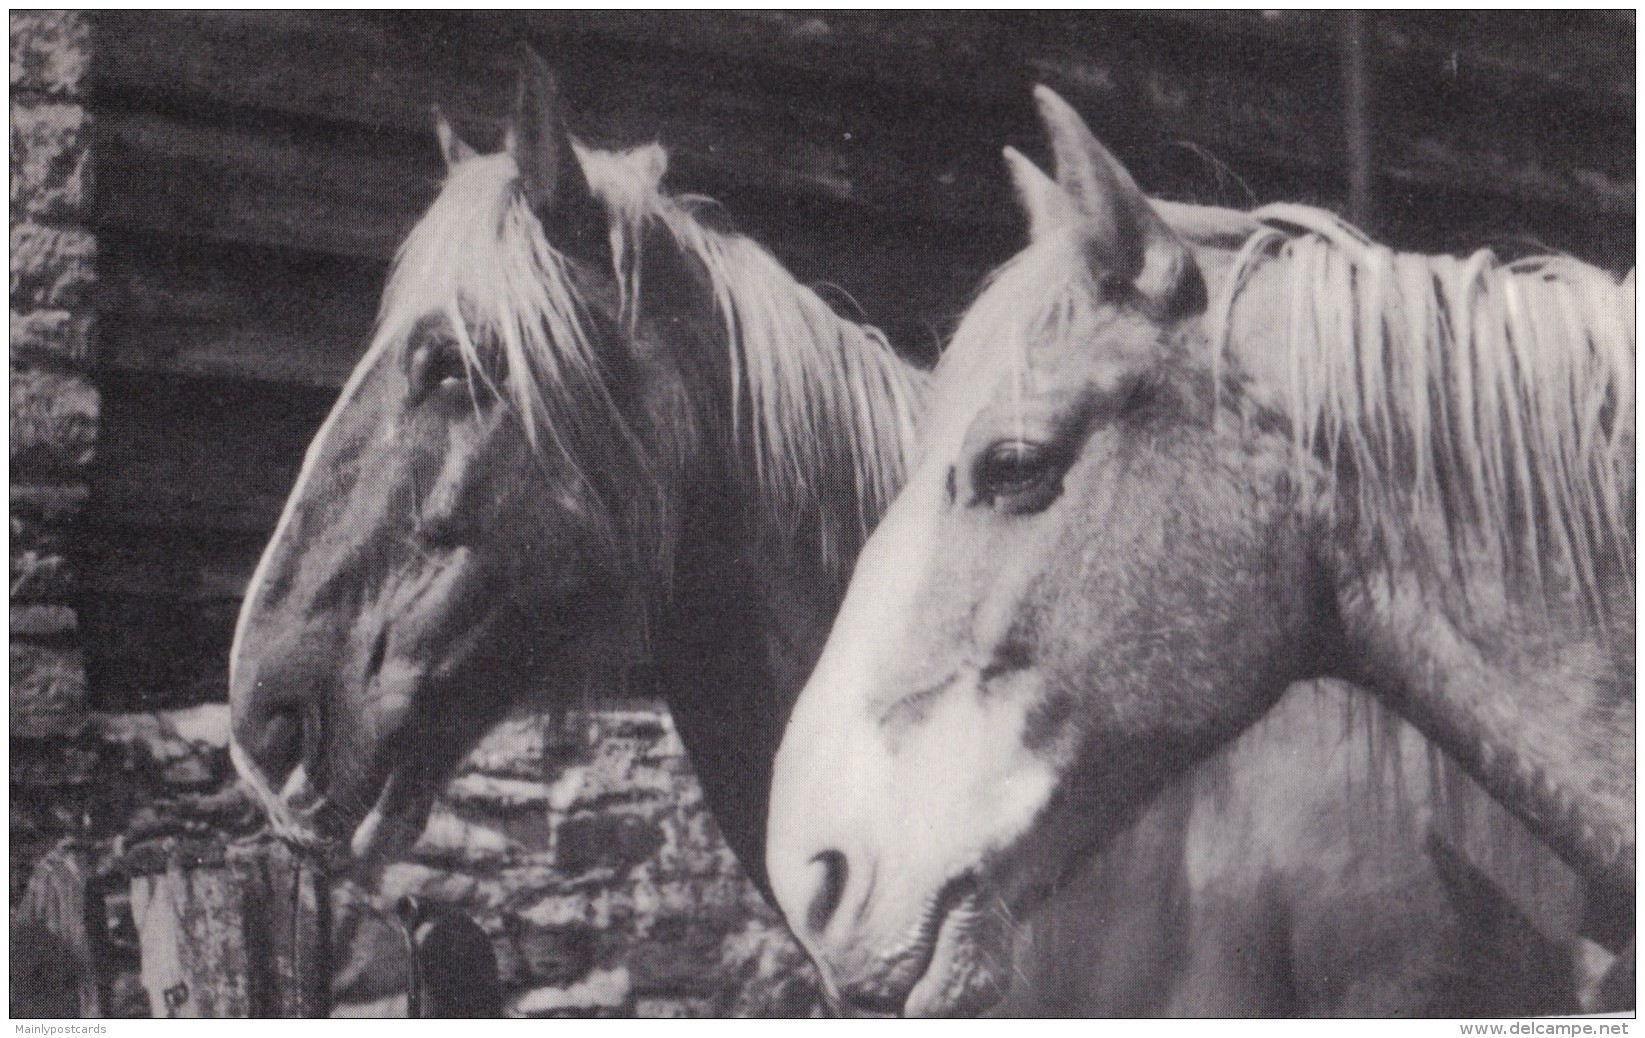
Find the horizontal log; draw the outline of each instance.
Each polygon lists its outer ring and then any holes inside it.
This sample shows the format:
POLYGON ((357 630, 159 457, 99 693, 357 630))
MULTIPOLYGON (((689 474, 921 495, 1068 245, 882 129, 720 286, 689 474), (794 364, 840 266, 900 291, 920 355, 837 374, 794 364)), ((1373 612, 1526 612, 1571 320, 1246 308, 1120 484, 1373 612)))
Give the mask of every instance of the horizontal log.
POLYGON ((366 347, 387 268, 383 261, 202 241, 140 231, 104 236, 102 314, 98 359, 105 371, 164 373, 188 377, 221 377, 339 387, 366 347))
MULTIPOLYGON (((1143 32, 1108 38, 1105 49, 1076 34, 1081 23, 1071 14, 1066 31, 1037 48, 1030 61, 1037 77, 1065 94, 1104 136, 1107 111, 1119 128, 1129 122, 1154 129, 1138 143, 1182 141, 1215 153, 1234 169, 1260 173, 1263 165, 1304 167, 1338 179, 1346 176, 1341 74, 1333 62, 1276 62, 1263 53, 1245 61, 1218 60, 1217 38, 1204 34, 1166 54, 1147 54, 1159 43, 1143 32)), ((1561 205, 1617 213, 1632 213, 1634 172, 1631 148, 1616 148, 1617 137, 1632 140, 1632 124, 1615 109, 1488 94, 1467 81, 1416 80, 1372 64, 1376 171, 1427 190, 1495 197, 1512 206, 1561 205)), ((1251 177, 1263 202, 1278 198, 1258 177, 1251 177)), ((1144 183, 1167 185, 1170 171, 1156 169, 1144 183)))
MULTIPOLYGON (((1256 53, 1276 62, 1303 64, 1335 59, 1339 22, 1335 12, 1193 11, 1080 12, 1027 14, 762 11, 746 12, 668 11, 535 12, 513 15, 510 24, 517 32, 564 36, 588 44, 664 47, 699 58, 734 55, 743 62, 855 81, 963 93, 977 100, 1017 101, 1007 92, 1011 60, 1043 40, 1143 33, 1156 39, 1167 50, 1209 42, 1228 60, 1247 60, 1256 53)), ((1526 13, 1474 12, 1448 14, 1429 12, 1380 15, 1372 24, 1379 63, 1402 76, 1433 80, 1465 69, 1480 88, 1499 93, 1560 92, 1625 109, 1633 106, 1633 24, 1593 12, 1526 13)))
MULTIPOLYGON (((193 14, 108 20, 106 32, 131 35, 102 74, 108 91, 124 96, 182 95, 203 106, 233 105, 427 136, 428 105, 439 100, 487 136, 496 137, 515 60, 506 39, 526 29, 561 70, 577 126, 597 141, 629 143, 659 136, 728 183, 748 183, 933 218, 999 220, 1010 208, 996 189, 980 190, 974 170, 996 168, 998 144, 1034 140, 1026 88, 1036 78, 1063 89, 1119 144, 1187 140, 1239 166, 1301 165, 1332 181, 1342 176, 1336 73, 1330 62, 1285 62, 1244 53, 1217 61, 1219 40, 1203 31, 1161 35, 1155 23, 1111 16, 1043 16, 1031 19, 758 16, 530 15, 447 20, 426 16, 276 14, 193 14), (917 69, 932 52, 949 56, 950 85, 936 92, 931 76, 901 72, 887 89, 839 89, 835 75, 866 65, 917 69), (767 65, 789 54, 776 73, 767 65)), ((1468 92, 1475 102, 1453 115, 1472 117, 1505 108, 1514 115, 1489 133, 1445 122, 1412 135, 1403 128, 1424 109, 1391 106, 1381 129, 1388 155, 1410 178, 1435 187, 1457 186, 1522 202, 1569 201, 1614 209, 1627 205, 1615 137, 1574 135, 1555 154, 1539 154, 1540 143, 1572 118, 1573 108, 1468 92), (1539 174, 1526 180, 1502 174, 1526 157, 1537 159, 1539 174)), ((1631 133, 1630 118, 1622 108, 1611 113, 1619 133, 1631 133)))
MULTIPOLYGON (((362 139, 356 147, 339 147, 335 141, 274 140, 252 130, 171 121, 156 117, 125 115, 105 119, 108 142, 99 179, 110 202, 100 214, 100 230, 125 234, 178 234, 216 241, 386 261, 434 195, 438 170, 431 152, 420 162, 406 150, 373 149, 362 139)), ((992 220, 999 229, 1015 221, 997 162, 990 160, 988 194, 998 206, 992 220)), ((763 208, 803 208, 814 203, 800 197, 756 191, 747 193, 771 202, 763 208)), ((681 179, 706 180, 703 167, 688 158, 675 164, 681 179)), ((915 217, 957 224, 949 236, 957 236, 965 224, 946 220, 947 202, 940 212, 914 213, 915 217)), ((961 211, 977 213, 982 205, 980 190, 954 203, 961 211)), ((750 181, 746 173, 739 173, 736 181, 710 193, 725 199, 750 181)), ((909 215, 896 210, 878 214, 878 224, 909 215)), ((730 149, 749 156, 756 145, 748 143, 730 149)))
MULTIPOLYGON (((485 46, 452 53, 454 33, 415 31, 376 18, 280 14, 276 17, 192 14, 172 19, 135 18, 104 23, 112 56, 101 71, 106 111, 121 97, 134 98, 145 107, 180 94, 197 107, 233 106, 370 127, 358 136, 384 146, 397 133, 421 140, 420 154, 389 154, 388 165, 416 165, 424 178, 437 175, 429 107, 438 102, 487 146, 495 146, 511 94, 517 59, 509 46, 485 46)), ((600 57, 550 53, 561 65, 569 96, 593 101, 577 112, 573 127, 596 143, 628 145, 660 137, 674 145, 677 157, 707 167, 720 182, 755 183, 794 192, 901 209, 908 185, 920 181, 895 152, 853 144, 852 127, 795 117, 793 106, 661 76, 633 63, 601 61, 600 57)), ((207 139, 177 146, 191 159, 215 151, 243 157, 244 144, 207 139)), ((973 214, 976 206, 926 204, 930 212, 973 214)), ((998 164, 993 141, 979 143, 987 162, 998 164)), ((140 150, 145 143, 131 130, 120 143, 140 150)), ((373 167, 363 179, 375 184, 390 175, 373 167)), ((279 155, 266 159, 289 168, 301 161, 279 155)), ((352 155, 344 151, 331 166, 331 177, 352 155)), ((951 195, 958 182, 950 178, 939 193, 951 195)), ((178 128, 166 126, 158 143, 178 128)))
POLYGON ((386 147, 365 131, 324 137, 295 130, 276 132, 250 124, 219 124, 132 113, 110 114, 98 119, 99 199, 95 218, 100 231, 166 231, 214 240, 291 248, 347 256, 387 258, 409 230, 418 211, 433 199, 437 186, 436 158, 431 154, 415 163, 408 147, 386 147))
POLYGON ((93 475, 94 495, 83 522, 91 526, 118 526, 225 535, 265 536, 271 529, 297 473, 305 448, 329 409, 335 391, 294 386, 200 380, 111 372, 102 382, 107 399, 99 445, 99 463, 93 475))
MULTIPOLYGON (((105 370, 339 386, 364 349, 388 265, 382 261, 177 238, 146 230, 126 230, 104 236, 102 311, 98 359, 105 370)), ((882 327, 905 353, 930 361, 949 320, 992 264, 1018 246, 1019 231, 958 235, 952 227, 868 220, 852 212, 794 202, 763 205, 745 194, 725 210, 731 223, 771 248, 802 284, 834 286, 823 293, 843 312, 882 327)))
MULTIPOLYGON (((1389 73, 1419 80, 1466 75, 1482 89, 1506 94, 1519 91, 1564 89, 1599 102, 1633 107, 1635 66, 1632 18, 1620 19, 1598 11, 1441 11, 1382 11, 1367 22, 1378 61, 1389 73)), ((1233 36, 1292 54, 1326 55, 1335 48, 1335 11, 1223 11, 1151 11, 1144 17, 1180 23, 1184 30, 1228 40, 1233 36)))

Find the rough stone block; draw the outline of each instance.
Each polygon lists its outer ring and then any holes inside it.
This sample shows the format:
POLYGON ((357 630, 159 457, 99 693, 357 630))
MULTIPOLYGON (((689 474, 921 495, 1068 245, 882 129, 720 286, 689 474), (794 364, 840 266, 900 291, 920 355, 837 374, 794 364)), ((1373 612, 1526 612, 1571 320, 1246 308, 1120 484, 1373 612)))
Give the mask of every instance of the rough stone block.
POLYGON ((391 901, 405 894, 417 894, 452 903, 469 903, 474 901, 479 893, 480 884, 477 877, 411 862, 395 862, 385 869, 379 885, 380 892, 391 901))
POLYGON ((10 647, 10 730, 13 738, 41 738, 74 734, 82 728, 86 719, 86 674, 82 655, 78 649, 62 648, 12 641, 10 647))
POLYGON ((784 927, 773 921, 756 918, 747 921, 741 928, 726 935, 721 942, 719 972, 724 981, 735 985, 734 995, 722 1009, 728 1015, 743 1017, 805 1017, 814 1015, 819 1007, 817 978, 810 961, 784 927))
POLYGON ((96 275, 96 239, 90 232, 80 228, 51 226, 37 223, 23 223, 10 229, 10 297, 12 306, 18 310, 53 309, 74 309, 86 303, 96 275))
POLYGON ((11 602, 64 602, 73 591, 73 570, 64 552, 70 541, 70 525, 78 515, 88 497, 87 487, 78 484, 58 485, 13 485, 10 491, 10 598, 11 602))
POLYGON ((519 923, 512 941, 521 971, 536 984, 566 985, 586 975, 592 966, 599 943, 596 931, 586 924, 550 927, 541 927, 526 923, 519 923))
POLYGON ((82 11, 37 10, 10 12, 10 84, 12 88, 57 95, 76 95, 83 91, 89 65, 92 37, 89 13, 82 11))
POLYGON ((122 835, 127 848, 143 847, 142 855, 158 854, 163 860, 167 842, 196 840, 207 831, 227 837, 250 835, 263 827, 265 819, 259 807, 238 786, 226 785, 230 770, 226 755, 218 754, 219 762, 210 768, 209 778, 179 783, 172 774, 153 775, 168 787, 157 797, 151 783, 142 781, 153 774, 133 759, 120 760, 117 754, 102 756, 104 773, 121 775, 121 782, 142 782, 144 789, 138 794, 139 804, 124 824, 122 835))
MULTIPOLYGON (((60 787, 86 784, 97 773, 101 760, 99 754, 81 741, 60 738, 38 739, 19 738, 14 719, 10 776, 13 787, 60 787)), ((12 806, 13 827, 27 808, 50 813, 49 809, 60 809, 60 802, 39 800, 26 804, 14 799, 12 806)))
POLYGON ((743 896, 746 879, 692 879, 666 876, 658 879, 644 879, 633 884, 630 890, 635 915, 643 932, 649 935, 653 932, 665 933, 683 919, 709 928, 735 925, 746 916, 750 907, 743 896))
POLYGON ((12 637, 50 638, 72 633, 78 630, 78 620, 75 611, 67 606, 49 605, 18 606, 14 604, 10 611, 9 629, 12 637))
POLYGON ((646 743, 654 742, 672 731, 672 722, 665 706, 659 704, 654 707, 623 710, 616 709, 602 710, 592 717, 590 740, 602 743, 613 738, 631 739, 646 743))
POLYGON ((520 848, 503 830, 488 822, 469 819, 437 803, 413 851, 414 856, 423 861, 469 865, 508 861, 519 853, 520 848))
POLYGON ((538 780, 553 769, 556 764, 573 756, 578 748, 574 740, 567 739, 551 719, 539 717, 516 717, 504 721, 487 734, 470 753, 461 767, 462 772, 528 780, 538 780))
POLYGON ((14 546, 10 559, 10 599, 12 603, 26 602, 63 601, 69 597, 74 588, 74 574, 67 558, 59 554, 29 549, 19 550, 14 546))
POLYGON ((95 715, 90 726, 99 739, 121 749, 129 759, 140 761, 143 772, 153 774, 166 784, 195 787, 213 784, 226 776, 229 721, 227 704, 211 703, 178 710, 95 715))
POLYGON ((631 1007, 633 987, 628 970, 620 966, 613 969, 596 970, 581 982, 564 986, 547 986, 530 990, 519 996, 513 1007, 513 1015, 529 1017, 564 1016, 579 1017, 624 1015, 631 1007))
POLYGON ((487 787, 477 796, 475 786, 459 778, 444 791, 431 812, 430 823, 418 848, 419 854, 449 857, 451 853, 461 853, 455 842, 476 838, 489 850, 486 857, 539 857, 545 862, 550 860, 553 826, 552 813, 541 803, 548 797, 547 788, 535 783, 535 792, 525 789, 513 791, 530 798, 522 802, 513 798, 513 792, 503 792, 504 803, 500 805, 488 795, 499 791, 487 787))
POLYGON ((718 1015, 709 999, 701 997, 672 997, 643 997, 636 1000, 634 1012, 635 1017, 645 1019, 700 1019, 718 1015))
POLYGON ((10 315, 11 357, 15 360, 46 360, 64 364, 85 365, 91 360, 91 347, 94 318, 89 314, 78 314, 60 310, 42 310, 23 314, 13 311, 10 315))
POLYGON ((11 220, 25 218, 58 222, 73 219, 83 212, 90 195, 89 170, 89 119, 82 105, 50 102, 18 104, 11 104, 10 161, 10 190, 11 220))
POLYGON ((558 867, 568 875, 576 875, 600 867, 624 870, 644 861, 663 845, 664 835, 656 822, 628 814, 590 814, 567 819, 560 824, 555 832, 554 859, 558 867))
POLYGON ((582 925, 601 930, 611 927, 613 917, 611 892, 602 890, 562 894, 551 894, 537 899, 518 915, 523 922, 546 928, 564 928, 582 925))
POLYGON ((667 935, 678 939, 663 939, 653 936, 629 949, 625 959, 632 973, 636 989, 647 993, 685 993, 703 995, 711 993, 720 983, 719 941, 715 933, 695 929, 684 934, 667 935))
POLYGON ((42 470, 52 470, 81 467, 91 462, 99 414, 99 395, 88 379, 78 375, 35 368, 13 366, 10 375, 10 460, 14 474, 18 468, 42 470))
POLYGON ((550 802, 550 786, 540 781, 497 777, 483 774, 466 774, 458 777, 447 786, 443 796, 454 804, 468 809, 504 813, 526 810, 546 812, 550 802))

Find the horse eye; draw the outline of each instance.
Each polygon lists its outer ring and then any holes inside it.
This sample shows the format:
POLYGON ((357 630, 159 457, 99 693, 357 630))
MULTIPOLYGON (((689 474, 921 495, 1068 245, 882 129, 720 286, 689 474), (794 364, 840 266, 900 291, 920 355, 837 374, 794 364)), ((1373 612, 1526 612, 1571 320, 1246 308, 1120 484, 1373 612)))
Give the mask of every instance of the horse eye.
POLYGON ((1043 443, 1014 439, 994 443, 977 458, 972 473, 972 482, 978 502, 1015 514, 1037 511, 1049 505, 1061 492, 1062 456, 1043 443))

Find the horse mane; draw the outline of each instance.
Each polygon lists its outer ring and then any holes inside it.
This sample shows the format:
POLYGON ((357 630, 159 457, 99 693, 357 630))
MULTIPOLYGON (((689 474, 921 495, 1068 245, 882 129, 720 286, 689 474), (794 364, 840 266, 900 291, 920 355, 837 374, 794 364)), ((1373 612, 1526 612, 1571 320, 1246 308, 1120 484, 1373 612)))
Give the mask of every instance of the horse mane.
MULTIPOLYGON (((1327 211, 1282 203, 1253 212, 1260 225, 1239 248, 1208 320, 1215 368, 1228 356, 1236 304, 1271 315, 1279 342, 1246 344, 1248 349, 1278 348, 1285 385, 1277 387, 1305 487, 1312 457, 1348 483, 1356 521, 1373 546, 1417 550, 1413 561, 1440 568, 1466 596, 1473 578, 1518 580, 1537 602, 1570 601, 1601 627, 1625 621, 1632 636, 1634 455, 1634 274, 1621 278, 1567 256, 1543 255, 1505 262, 1486 249, 1464 258, 1394 252, 1327 211)), ((1396 782, 1394 804, 1427 799, 1440 840, 1489 875, 1524 910, 1547 917, 1552 933, 1579 897, 1567 871, 1432 744, 1418 739, 1427 759, 1426 794, 1396 782)), ((1372 783, 1401 773, 1401 723, 1366 696, 1348 696, 1342 733, 1367 739, 1372 783)))
MULTIPOLYGON (((901 484, 925 375, 899 359, 879 330, 845 320, 750 238, 709 228, 696 217, 697 199, 669 197, 658 186, 660 151, 604 152, 576 147, 592 190, 609 214, 621 322, 633 332, 644 304, 640 254, 649 228, 662 227, 679 252, 704 270, 725 334, 731 382, 729 419, 734 445, 746 457, 761 505, 783 534, 794 537, 813 521, 824 562, 843 566, 901 484)), ((507 372, 497 390, 520 412, 535 447, 545 435, 580 473, 589 443, 618 437, 637 448, 640 443, 601 374, 591 308, 573 276, 573 263, 550 244, 520 189, 517 164, 507 152, 470 159, 453 167, 437 199, 400 248, 386 289, 373 345, 406 336, 435 304, 447 317, 473 377, 488 382, 491 369, 476 342, 488 331, 507 372)), ((658 468, 641 457, 641 478, 660 479, 658 468)))
MULTIPOLYGON (((1289 384, 1283 397, 1300 458, 1322 456, 1331 472, 1353 474, 1361 526, 1371 530, 1404 529, 1462 574, 1461 558, 1486 559, 1499 572, 1518 572, 1545 589, 1560 571, 1575 584, 1565 589, 1597 608, 1603 598, 1600 569, 1621 551, 1631 561, 1634 441, 1634 277, 1622 279, 1566 256, 1546 255, 1505 262, 1486 249, 1463 258, 1399 253, 1377 244, 1330 212, 1282 203, 1252 213, 1261 224, 1240 249, 1211 318, 1217 359, 1227 352, 1234 307, 1249 298, 1280 321, 1289 384)), ((1631 563, 1620 568, 1631 589, 1631 563)))
POLYGON ((731 427, 738 449, 747 453, 769 517, 790 536, 809 520, 815 522, 824 563, 834 566, 847 564, 902 484, 929 375, 899 358, 878 328, 844 319, 812 289, 800 283, 770 252, 746 236, 710 228, 696 213, 710 201, 699 196, 673 197, 658 191, 654 182, 626 177, 621 156, 598 152, 582 152, 592 185, 617 215, 617 272, 631 311, 639 306, 641 239, 649 224, 664 227, 677 248, 703 270, 723 326, 729 353, 731 427), (845 510, 833 498, 842 488, 849 496, 845 510), (849 471, 852 480, 842 487, 838 473, 849 471))

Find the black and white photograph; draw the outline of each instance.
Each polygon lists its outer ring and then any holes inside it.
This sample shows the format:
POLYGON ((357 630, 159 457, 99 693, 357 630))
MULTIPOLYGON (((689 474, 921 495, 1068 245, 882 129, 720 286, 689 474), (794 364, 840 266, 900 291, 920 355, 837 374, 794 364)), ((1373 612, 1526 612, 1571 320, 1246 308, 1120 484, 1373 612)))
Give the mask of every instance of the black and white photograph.
POLYGON ((91 1020, 211 1018, 1229 1018, 1429 1021, 1434 1033, 1628 1035, 1636 1011, 1636 15, 1634 10, 582 10, 10 10, 9 1013, 20 1035, 91 1020))

